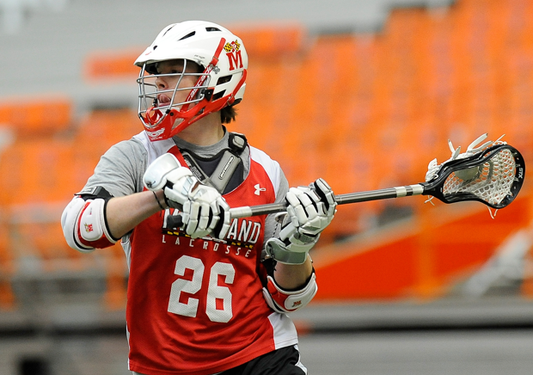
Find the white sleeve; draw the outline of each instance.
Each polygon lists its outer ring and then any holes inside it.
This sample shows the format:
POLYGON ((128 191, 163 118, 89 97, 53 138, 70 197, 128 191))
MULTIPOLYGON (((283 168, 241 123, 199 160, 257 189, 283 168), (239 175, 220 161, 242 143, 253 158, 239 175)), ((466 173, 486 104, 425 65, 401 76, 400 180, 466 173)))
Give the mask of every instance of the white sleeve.
POLYGON ((147 167, 147 152, 144 146, 139 142, 134 139, 120 142, 110 147, 100 159, 94 171, 94 173, 88 180, 86 184, 80 193, 83 194, 87 193, 90 194, 95 187, 104 187, 114 197, 129 195, 143 190, 143 184, 142 177, 147 167))

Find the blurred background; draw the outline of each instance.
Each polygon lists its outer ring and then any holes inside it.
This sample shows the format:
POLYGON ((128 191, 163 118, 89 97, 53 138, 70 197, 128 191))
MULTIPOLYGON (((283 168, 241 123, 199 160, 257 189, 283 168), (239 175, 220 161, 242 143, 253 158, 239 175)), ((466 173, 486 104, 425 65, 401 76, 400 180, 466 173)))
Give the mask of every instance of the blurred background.
MULTIPOLYGON (((59 216, 74 192, 79 191, 108 146, 142 131, 137 115, 136 58, 166 24, 198 18, 223 24, 242 37, 251 59, 246 94, 231 130, 246 133, 249 142, 279 160, 292 185, 306 184, 322 176, 338 194, 423 182, 429 160, 450 158, 447 140, 463 148, 486 131, 492 141, 504 134, 504 140, 520 150, 528 163, 533 153, 533 2, 524 0, 235 0, 203 2, 168 0, 0 0, 0 214, 0 375, 128 374, 124 314, 127 274, 125 258, 119 245, 84 256, 65 246, 59 216)), ((480 203, 444 204, 423 196, 339 206, 338 215, 312 252, 320 289, 313 303, 292 315, 300 330, 303 360, 312 374, 531 374, 533 366, 532 200, 529 175, 517 200, 496 214, 480 203)))

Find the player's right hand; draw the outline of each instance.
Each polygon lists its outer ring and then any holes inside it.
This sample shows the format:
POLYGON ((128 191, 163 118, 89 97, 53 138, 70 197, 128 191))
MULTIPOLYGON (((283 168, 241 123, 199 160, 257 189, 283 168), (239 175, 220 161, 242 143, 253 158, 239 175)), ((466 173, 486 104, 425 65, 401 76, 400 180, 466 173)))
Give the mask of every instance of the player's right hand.
POLYGON ((148 189, 153 191, 163 189, 166 203, 168 207, 176 208, 182 211, 182 223, 181 227, 189 235, 194 238, 202 237, 210 234, 216 238, 223 239, 229 230, 230 222, 229 206, 219 192, 214 188, 202 184, 187 167, 182 167, 174 156, 170 154, 164 154, 154 161, 147 169, 144 176, 144 184, 148 189))
POLYGON ((180 209, 182 212, 182 227, 193 239, 210 235, 223 240, 229 229, 230 221, 229 207, 222 195, 214 188, 203 184, 186 167, 180 167, 173 170, 166 175, 167 185, 164 189, 165 199, 168 206, 180 209))
MULTIPOLYGON (((220 239, 224 239, 229 229, 231 221, 229 207, 225 200, 215 188, 201 184, 194 186, 192 190, 188 193, 189 198, 183 205, 183 210, 182 219, 183 223, 182 228, 193 238, 203 237, 210 234, 214 237, 220 239)), ((166 187, 165 194, 169 197, 173 197, 174 191, 166 187)))

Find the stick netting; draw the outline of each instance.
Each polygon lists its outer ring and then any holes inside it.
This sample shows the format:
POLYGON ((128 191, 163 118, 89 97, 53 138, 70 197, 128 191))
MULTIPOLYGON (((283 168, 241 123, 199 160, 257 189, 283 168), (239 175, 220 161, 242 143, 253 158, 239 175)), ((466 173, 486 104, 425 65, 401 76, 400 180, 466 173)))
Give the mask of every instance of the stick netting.
POLYGON ((511 194, 511 187, 515 178, 516 172, 516 165, 514 157, 512 153, 509 149, 502 149, 492 155, 479 166, 456 171, 450 174, 444 183, 442 192, 445 197, 465 193, 472 194, 484 201, 496 205, 502 202, 507 196, 511 194))

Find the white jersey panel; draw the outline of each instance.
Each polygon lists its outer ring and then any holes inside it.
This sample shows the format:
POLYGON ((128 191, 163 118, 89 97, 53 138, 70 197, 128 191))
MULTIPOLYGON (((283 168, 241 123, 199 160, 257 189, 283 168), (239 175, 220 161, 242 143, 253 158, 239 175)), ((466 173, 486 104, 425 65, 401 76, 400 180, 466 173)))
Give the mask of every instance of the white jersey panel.
POLYGON ((147 152, 147 165, 149 165, 158 157, 165 153, 171 148, 176 145, 172 139, 168 139, 154 142, 150 141, 145 131, 143 131, 138 134, 132 137, 140 142, 145 148, 147 152))
POLYGON ((269 317, 270 322, 272 326, 274 333, 274 340, 275 348, 278 349, 292 345, 298 344, 298 340, 297 331, 292 321, 285 313, 281 313, 273 312, 269 317))
POLYGON ((269 177, 272 184, 276 193, 276 198, 277 200, 281 181, 282 181, 281 170, 279 163, 270 158, 266 153, 250 145, 250 151, 251 159, 256 162, 260 164, 264 169, 269 177))

